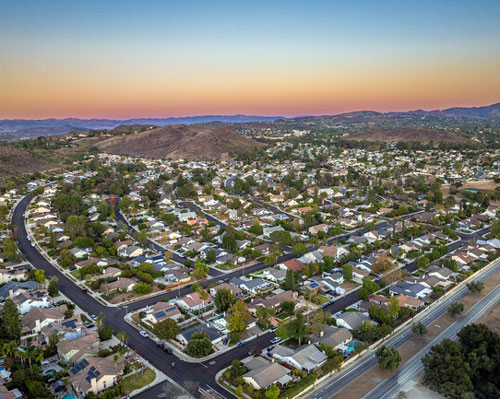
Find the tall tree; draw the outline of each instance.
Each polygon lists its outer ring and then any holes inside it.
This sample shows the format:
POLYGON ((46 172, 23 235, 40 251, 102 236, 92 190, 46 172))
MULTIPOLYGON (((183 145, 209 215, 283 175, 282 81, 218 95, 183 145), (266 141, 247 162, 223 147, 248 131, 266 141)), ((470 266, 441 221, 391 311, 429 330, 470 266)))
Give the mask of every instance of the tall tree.
POLYGON ((3 333, 7 339, 16 340, 20 338, 22 328, 17 307, 12 299, 8 298, 5 302, 4 306, 4 310, 2 320, 3 333))

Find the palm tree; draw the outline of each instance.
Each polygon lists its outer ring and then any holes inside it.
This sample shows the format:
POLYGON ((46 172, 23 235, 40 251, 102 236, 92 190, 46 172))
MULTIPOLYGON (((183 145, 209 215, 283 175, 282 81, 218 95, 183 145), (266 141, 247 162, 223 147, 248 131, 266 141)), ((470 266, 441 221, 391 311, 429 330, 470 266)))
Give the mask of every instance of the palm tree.
POLYGON ((123 331, 121 331, 116 335, 122 345, 125 345, 128 338, 125 332, 123 331))
POLYGON ((16 342, 14 341, 9 341, 11 342, 4 343, 2 346, 1 351, 2 355, 13 358, 14 357, 18 347, 16 342))
POLYGON ((96 319, 96 324, 100 330, 100 328, 102 328, 103 321, 105 316, 104 315, 102 312, 96 319))

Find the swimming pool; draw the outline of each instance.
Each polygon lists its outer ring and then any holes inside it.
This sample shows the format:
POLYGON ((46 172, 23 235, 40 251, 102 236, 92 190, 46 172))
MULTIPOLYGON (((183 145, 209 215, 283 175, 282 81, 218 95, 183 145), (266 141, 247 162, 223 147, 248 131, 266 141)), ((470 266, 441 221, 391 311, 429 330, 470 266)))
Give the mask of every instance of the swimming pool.
POLYGON ((361 344, 360 343, 356 341, 352 342, 347 348, 347 352, 348 351, 352 353, 357 345, 361 344))

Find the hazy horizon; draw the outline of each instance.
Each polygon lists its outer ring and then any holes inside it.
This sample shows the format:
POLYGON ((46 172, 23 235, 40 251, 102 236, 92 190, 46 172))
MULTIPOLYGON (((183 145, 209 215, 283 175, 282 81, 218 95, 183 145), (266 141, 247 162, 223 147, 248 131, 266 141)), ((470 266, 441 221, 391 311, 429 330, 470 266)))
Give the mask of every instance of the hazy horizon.
POLYGON ((222 1, 216 3, 196 2, 98 2, 5 2, 0 5, 0 50, 4 56, 0 68, 0 119, 92 118, 121 119, 176 117, 188 115, 273 115, 284 116, 337 114, 357 110, 392 111, 425 110, 486 105, 500 100, 500 54, 494 50, 500 48, 500 2, 489 0, 474 2, 459 1, 379 2, 368 1, 264 2, 239 3, 222 1))

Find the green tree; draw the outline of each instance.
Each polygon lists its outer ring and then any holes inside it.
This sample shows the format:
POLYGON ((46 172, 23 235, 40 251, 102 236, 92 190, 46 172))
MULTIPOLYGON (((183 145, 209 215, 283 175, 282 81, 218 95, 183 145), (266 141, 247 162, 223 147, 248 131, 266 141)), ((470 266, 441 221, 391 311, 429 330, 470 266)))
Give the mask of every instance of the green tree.
POLYGON ((345 281, 352 281, 353 275, 353 269, 351 264, 350 264, 347 263, 342 266, 342 271, 343 277, 345 281))
POLYGON ((358 297, 362 300, 366 300, 372 293, 376 292, 379 288, 377 284, 368 278, 364 278, 362 287, 358 289, 357 293, 358 297))
POLYGON ((387 370, 392 371, 399 367, 399 365, 401 362, 401 357, 397 349, 392 346, 383 345, 378 348, 375 354, 380 368, 383 370, 387 370))
POLYGON ((303 254, 307 252, 307 246, 303 243, 298 243, 292 246, 292 252, 296 254, 303 254))
POLYGON ((462 398, 465 392, 471 392, 473 389, 473 385, 469 375, 469 366, 466 361, 460 343, 452 341, 445 338, 442 342, 432 347, 422 360, 424 367, 424 381, 430 388, 447 397, 452 398, 462 398))
POLYGON ((271 317, 275 316, 275 312, 276 313, 274 309, 263 306, 259 307, 258 307, 256 311, 256 315, 260 323, 267 328, 271 327, 269 321, 270 317, 271 317))
POLYGON ((71 215, 67 219, 65 225, 65 231, 73 240, 77 237, 81 236, 85 236, 86 232, 85 230, 86 224, 85 216, 71 215))
POLYGON ((255 235, 262 235, 263 233, 263 227, 257 222, 253 224, 252 225, 248 230, 251 233, 255 235))
POLYGON ((59 292, 58 280, 56 276, 53 276, 49 282, 48 287, 48 291, 50 296, 54 297, 58 296, 59 292))
POLYGON ((273 254, 271 254, 267 256, 264 261, 264 264, 269 267, 275 265, 277 260, 277 257, 273 254))
POLYGON ((2 250, 5 258, 10 261, 15 260, 17 253, 17 247, 13 238, 4 238, 2 242, 3 246, 2 250))
POLYGON ((295 275, 294 271, 290 269, 287 269, 286 274, 284 285, 284 287, 286 290, 290 290, 294 291, 296 290, 296 286, 295 275))
POLYGON ((35 275, 35 279, 39 284, 43 284, 44 283, 46 279, 45 272, 43 269, 36 269, 34 275, 35 275))
POLYGON ((417 336, 423 336, 427 334, 427 330, 425 325, 421 322, 417 322, 412 324, 411 329, 414 335, 417 336))
POLYGON ((247 325, 247 320, 249 320, 250 316, 248 309, 248 305, 241 299, 237 299, 230 307, 226 316, 227 326, 228 330, 235 332, 242 332, 246 329, 247 325))
POLYGON ((294 313, 295 307, 295 303, 291 301, 284 301, 281 305, 281 307, 282 311, 290 315, 291 315, 294 313))
POLYGON ((154 332, 157 337, 164 340, 174 339, 178 334, 180 330, 178 325, 176 321, 172 319, 167 319, 162 321, 155 324, 154 327, 154 332))
POLYGON ((214 298, 215 305, 217 310, 217 312, 221 313, 227 310, 234 302, 234 297, 230 289, 219 289, 216 294, 214 298))
POLYGON ((448 308, 448 312, 450 316, 454 318, 458 315, 462 313, 464 309, 464 307, 463 303, 459 302, 452 302, 448 308))
POLYGON ((195 277, 200 279, 205 277, 208 273, 209 269, 205 262, 200 260, 197 260, 194 264, 194 269, 191 274, 195 277))
POLYGON ((303 340, 306 340, 309 336, 307 331, 307 327, 303 313, 298 313, 295 318, 285 323, 281 323, 276 331, 275 335, 285 340, 290 339, 296 341, 300 346, 303 340))
POLYGON ((11 340, 16 340, 20 338, 22 328, 17 307, 12 299, 8 298, 5 302, 3 312, 2 321, 2 325, 3 333, 5 337, 11 340))
POLYGON ((186 351, 187 354, 192 357, 199 358, 207 356, 213 352, 212 345, 211 341, 206 333, 201 333, 195 332, 191 337, 187 344, 186 351))
POLYGON ((211 264, 215 262, 216 260, 216 251, 214 249, 210 249, 207 253, 206 258, 206 262, 209 264, 211 264))
POLYGON ((98 329, 98 334, 101 341, 103 341, 108 340, 112 338, 113 332, 112 328, 104 324, 98 329))
POLYGON ((471 282, 467 284, 467 287, 471 293, 476 294, 480 293, 482 291, 484 287, 484 283, 477 281, 471 281, 471 282))
POLYGON ((429 258, 425 257, 426 256, 422 256, 418 258, 417 258, 415 262, 417 268, 427 268, 430 262, 429 258))
POLYGON ((265 394, 266 398, 271 399, 278 399, 278 398, 280 394, 280 389, 275 385, 277 384, 272 384, 265 392, 265 394))

